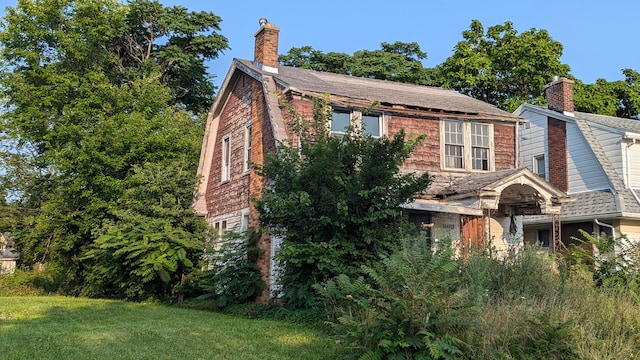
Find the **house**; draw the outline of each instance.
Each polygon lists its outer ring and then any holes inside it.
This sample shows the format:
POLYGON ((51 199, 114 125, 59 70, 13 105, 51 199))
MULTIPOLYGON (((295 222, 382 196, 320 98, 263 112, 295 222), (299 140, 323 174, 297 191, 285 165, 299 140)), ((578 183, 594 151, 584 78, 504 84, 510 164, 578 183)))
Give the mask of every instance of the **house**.
MULTIPOLYGON (((554 79, 546 88, 547 108, 524 103, 513 113, 530 121, 520 124, 520 152, 524 165, 561 190, 567 192, 574 201, 562 205, 561 216, 561 240, 564 245, 575 243, 574 237, 581 238, 580 229, 597 236, 604 233, 610 236, 625 234, 631 240, 640 240, 640 121, 574 111, 573 90, 573 81, 565 78, 554 79)), ((545 242, 551 231, 549 216, 527 217, 524 222, 524 238, 526 242, 540 241, 545 242)))
MULTIPOLYGON (((266 153, 276 151, 279 143, 294 136, 285 120, 288 113, 283 101, 305 117, 312 118, 313 98, 329 95, 333 113, 330 130, 339 133, 353 118, 367 123, 366 130, 373 136, 392 136, 403 129, 408 133, 427 134, 427 139, 403 165, 403 171, 430 172, 435 181, 421 198, 403 207, 410 220, 429 229, 427 236, 433 242, 443 237, 450 237, 462 253, 472 246, 486 246, 490 244, 498 249, 505 249, 512 244, 521 244, 523 216, 546 214, 552 216, 558 229, 561 205, 567 198, 566 194, 521 165, 518 156, 520 125, 524 120, 518 116, 499 109, 494 106, 450 90, 334 74, 278 65, 278 28, 261 18, 260 27, 255 35, 255 51, 253 60, 234 59, 208 115, 198 171, 202 179, 194 200, 194 209, 208 220, 209 225, 221 232, 232 229, 241 230, 258 225, 258 215, 250 200, 260 194, 265 181, 251 169, 250 162, 261 163, 266 153), (358 111, 375 103, 371 113, 363 114, 358 111)), ((280 242, 264 234, 257 245, 265 251, 257 262, 266 283, 273 286, 275 265, 272 259, 280 242)))

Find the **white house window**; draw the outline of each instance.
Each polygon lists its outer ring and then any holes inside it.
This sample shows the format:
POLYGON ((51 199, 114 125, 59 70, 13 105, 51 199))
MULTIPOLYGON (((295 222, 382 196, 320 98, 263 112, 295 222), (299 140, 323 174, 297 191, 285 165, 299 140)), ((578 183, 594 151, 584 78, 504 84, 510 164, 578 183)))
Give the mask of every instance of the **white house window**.
POLYGON ((251 153, 252 131, 252 124, 250 123, 246 125, 245 130, 245 141, 244 164, 244 171, 247 172, 250 170, 251 162, 251 153))
POLYGON ((546 179, 546 170, 545 157, 543 153, 542 155, 538 155, 534 157, 533 166, 534 167, 533 171, 542 178, 546 179))
POLYGON ((493 170, 493 126, 489 124, 474 123, 452 120, 443 120, 441 128, 441 142, 443 145, 443 163, 445 169, 458 169, 470 171, 489 171, 493 170))
POLYGON ((489 153, 490 149, 489 140, 489 125, 472 123, 470 124, 471 130, 472 169, 476 170, 489 170, 489 153))
POLYGON ((230 145, 230 135, 225 135, 222 140, 222 152, 221 181, 228 181, 230 178, 230 162, 231 158, 230 154, 231 150, 230 145))
POLYGON ((444 125, 445 129, 445 167, 450 168, 457 168, 462 169, 465 167, 463 154, 464 142, 463 123, 456 121, 445 121, 444 125))
POLYGON ((348 110, 338 109, 334 109, 332 113, 331 128, 331 134, 334 135, 340 136, 345 134, 347 129, 351 124, 351 119, 354 119, 353 126, 361 129, 363 134, 370 135, 374 137, 381 137, 383 133, 382 115, 373 113, 367 113, 365 114, 359 111, 354 111, 352 112, 348 110))

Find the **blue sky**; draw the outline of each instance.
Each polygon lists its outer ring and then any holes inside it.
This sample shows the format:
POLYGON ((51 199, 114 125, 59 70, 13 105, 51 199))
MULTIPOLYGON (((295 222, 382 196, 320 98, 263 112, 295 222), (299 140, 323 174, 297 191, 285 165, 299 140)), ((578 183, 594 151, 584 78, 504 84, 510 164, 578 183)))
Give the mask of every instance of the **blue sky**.
MULTIPOLYGON (((286 53, 290 48, 308 45, 323 52, 335 51, 350 54, 361 49, 378 50, 381 42, 416 42, 429 55, 423 66, 432 67, 441 63, 452 54, 452 50, 473 19, 478 19, 486 27, 511 21, 519 33, 534 28, 547 30, 552 38, 564 44, 563 62, 570 65, 572 74, 586 83, 592 83, 600 77, 610 81, 622 79, 621 69, 630 68, 640 71, 640 32, 637 18, 640 11, 640 2, 635 0, 540 0, 536 1, 498 0, 487 1, 471 0, 396 0, 392 1, 372 0, 367 1, 329 0, 291 2, 287 1, 223 0, 159 0, 166 5, 181 5, 193 10, 211 11, 222 18, 221 33, 229 39, 231 49, 219 58, 208 63, 211 74, 215 75, 214 82, 220 85, 233 58, 253 59, 253 36, 259 27, 258 21, 262 16, 280 28, 280 53, 286 53)), ((15 6, 18 0, 0 0, 0 8, 15 6)))
POLYGON ((432 67, 441 63, 452 54, 452 50, 473 19, 478 19, 486 27, 511 21, 519 33, 534 28, 547 30, 552 38, 564 44, 563 62, 570 65, 572 74, 586 83, 593 83, 599 77, 610 81, 622 79, 621 69, 630 68, 640 71, 640 29, 637 24, 640 11, 640 2, 635 0, 608 0, 604 1, 582 0, 548 0, 528 1, 506 0, 481 1, 477 0, 396 0, 392 1, 372 0, 368 1, 330 0, 308 1, 245 1, 196 0, 192 1, 162 0, 163 4, 180 4, 190 9, 211 11, 222 18, 221 33, 229 39, 231 50, 210 64, 211 73, 216 75, 215 84, 220 85, 233 58, 253 59, 253 36, 259 27, 258 21, 262 16, 281 29, 279 53, 286 53, 290 48, 308 45, 324 52, 336 51, 350 54, 361 49, 378 50, 381 42, 416 42, 429 55, 423 66, 432 67))

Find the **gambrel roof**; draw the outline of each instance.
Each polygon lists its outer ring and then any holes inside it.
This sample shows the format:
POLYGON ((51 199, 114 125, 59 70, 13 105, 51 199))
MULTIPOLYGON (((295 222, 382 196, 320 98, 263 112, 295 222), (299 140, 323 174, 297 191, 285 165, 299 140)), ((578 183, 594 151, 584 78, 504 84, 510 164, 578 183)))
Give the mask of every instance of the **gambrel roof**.
POLYGON ((637 136, 640 140, 640 121, 636 120, 581 112, 573 112, 573 116, 560 113, 543 107, 528 104, 524 104, 514 113, 519 114, 529 111, 573 124, 589 148, 589 150, 596 160, 598 165, 606 176, 610 185, 610 189, 600 189, 576 193, 571 193, 571 197, 575 201, 563 205, 561 215, 564 220, 577 220, 591 218, 595 216, 612 218, 633 215, 640 216, 640 203, 633 190, 627 187, 612 163, 609 156, 598 139, 594 132, 594 128, 605 129, 622 139, 627 136, 637 136))

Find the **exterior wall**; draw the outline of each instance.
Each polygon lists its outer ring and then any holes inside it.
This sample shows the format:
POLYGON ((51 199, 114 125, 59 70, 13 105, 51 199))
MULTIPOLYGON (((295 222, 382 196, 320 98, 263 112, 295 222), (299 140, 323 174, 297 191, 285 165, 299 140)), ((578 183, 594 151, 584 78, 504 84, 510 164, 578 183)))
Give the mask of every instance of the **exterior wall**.
POLYGON ((569 186, 568 193, 574 193, 595 190, 609 189, 611 186, 605 173, 584 137, 577 127, 576 123, 567 123, 567 130, 568 172, 569 186))
POLYGON ((409 170, 430 171, 440 171, 440 121, 436 119, 424 119, 409 117, 405 117, 398 115, 385 115, 383 120, 387 122, 387 136, 392 137, 404 130, 407 135, 416 134, 423 134, 427 136, 422 145, 415 150, 403 165, 403 169, 409 170))
POLYGON ((618 174, 623 178, 624 171, 623 148, 622 138, 623 134, 599 126, 595 124, 590 124, 591 129, 598 141, 598 142, 607 155, 608 159, 618 174))
MULTIPOLYGON (((392 137, 403 129, 407 135, 416 134, 425 134, 426 138, 421 146, 420 146, 412 153, 410 158, 403 165, 403 169, 407 170, 430 171, 442 171, 441 156, 442 148, 440 142, 441 137, 440 130, 440 119, 432 119, 409 117, 405 117, 398 115, 385 115, 386 126, 388 131, 388 136, 392 137)), ((494 135, 493 133, 494 158, 495 170, 504 170, 514 168, 516 156, 515 151, 515 125, 493 124, 494 135)))
POLYGON ((495 124, 494 127, 495 165, 495 171, 511 169, 515 167, 516 157, 517 156, 515 142, 516 131, 515 125, 509 125, 495 124))
POLYGON ((530 122, 520 126, 520 154, 522 161, 522 165, 534 171, 534 158, 540 155, 544 155, 545 161, 545 172, 546 176, 545 180, 548 180, 549 170, 548 163, 549 155, 547 151, 548 147, 547 126, 547 117, 533 112, 528 111, 520 115, 526 117, 530 122))
POLYGON ((12 274, 15 272, 16 268, 16 263, 17 263, 16 259, 10 259, 0 258, 0 275, 12 274))
POLYGON ((251 105, 252 92, 251 85, 253 81, 246 75, 242 75, 235 84, 229 98, 220 115, 218 130, 215 138, 216 146, 214 151, 206 194, 207 218, 215 217, 223 214, 230 213, 249 206, 249 174, 244 171, 245 129, 247 123, 252 120, 251 105), (230 170, 230 177, 228 181, 222 182, 222 145, 223 137, 230 136, 231 157, 230 170))
POLYGON ((638 189, 640 188, 640 143, 621 143, 621 149, 623 150, 624 158, 621 160, 625 166, 624 172, 625 176, 623 178, 626 186, 633 188, 638 189))
POLYGON ((619 221, 619 225, 617 229, 616 228, 617 235, 626 235, 627 239, 634 243, 640 242, 640 220, 623 219, 619 221))

